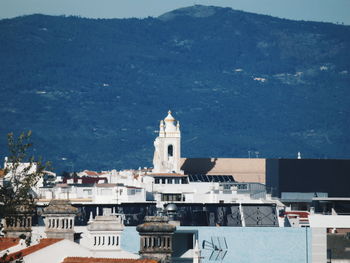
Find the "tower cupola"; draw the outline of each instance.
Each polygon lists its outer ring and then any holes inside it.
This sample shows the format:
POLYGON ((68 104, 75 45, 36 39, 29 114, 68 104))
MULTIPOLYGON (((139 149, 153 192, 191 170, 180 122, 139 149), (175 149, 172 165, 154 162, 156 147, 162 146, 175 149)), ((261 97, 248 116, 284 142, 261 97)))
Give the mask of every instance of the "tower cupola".
POLYGON ((146 216, 143 224, 137 226, 136 230, 139 232, 140 238, 140 250, 139 252, 142 258, 151 259, 155 259, 162 263, 171 263, 172 245, 172 236, 177 228, 173 225, 168 223, 168 217, 160 216, 146 216))
POLYGON ((72 206, 69 200, 64 200, 52 199, 47 207, 43 209, 43 215, 45 218, 45 232, 48 238, 61 238, 70 240, 74 242, 74 219, 77 213, 78 213, 78 209, 72 206))
POLYGON ((164 120, 165 124, 165 131, 168 132, 175 132, 176 130, 175 120, 171 113, 170 109, 168 112, 168 114, 164 120))

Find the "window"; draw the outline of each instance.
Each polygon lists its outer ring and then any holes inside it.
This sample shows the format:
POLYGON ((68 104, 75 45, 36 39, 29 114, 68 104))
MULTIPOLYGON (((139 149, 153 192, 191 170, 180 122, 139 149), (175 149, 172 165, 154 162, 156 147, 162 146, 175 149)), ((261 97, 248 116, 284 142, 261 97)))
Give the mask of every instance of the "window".
POLYGON ((159 178, 155 178, 155 184, 159 184, 160 183, 160 179, 159 178))
POLYGON ((237 184, 237 188, 240 190, 247 190, 247 184, 237 184))
POLYGON ((231 189, 231 185, 229 184, 224 184, 223 187, 224 190, 230 190, 231 189))
POLYGON ((129 195, 135 195, 135 189, 129 189, 127 190, 128 194, 129 195))
POLYGON ((180 179, 179 178, 175 178, 174 181, 175 184, 179 184, 180 183, 180 179))
POLYGON ((173 157, 173 145, 168 145, 168 157, 173 157))
POLYGON ((162 194, 162 198, 161 196, 162 201, 181 201, 181 194, 162 194))
POLYGON ((167 184, 172 184, 172 178, 168 178, 167 180, 167 184))

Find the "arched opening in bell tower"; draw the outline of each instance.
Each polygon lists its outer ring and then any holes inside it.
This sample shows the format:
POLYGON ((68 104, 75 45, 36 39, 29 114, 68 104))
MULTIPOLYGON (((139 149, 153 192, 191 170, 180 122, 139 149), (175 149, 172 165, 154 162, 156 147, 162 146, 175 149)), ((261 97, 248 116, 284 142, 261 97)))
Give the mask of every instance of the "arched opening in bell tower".
POLYGON ((173 145, 168 145, 168 159, 172 157, 173 157, 173 145))

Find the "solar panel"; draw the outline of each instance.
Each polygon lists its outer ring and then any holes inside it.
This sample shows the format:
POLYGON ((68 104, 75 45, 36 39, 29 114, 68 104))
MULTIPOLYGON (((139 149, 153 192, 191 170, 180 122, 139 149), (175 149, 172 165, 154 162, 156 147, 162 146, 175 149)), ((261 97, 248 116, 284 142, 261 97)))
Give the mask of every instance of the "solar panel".
POLYGON ((190 174, 188 177, 190 182, 235 182, 235 181, 232 175, 215 175, 197 174, 190 174))

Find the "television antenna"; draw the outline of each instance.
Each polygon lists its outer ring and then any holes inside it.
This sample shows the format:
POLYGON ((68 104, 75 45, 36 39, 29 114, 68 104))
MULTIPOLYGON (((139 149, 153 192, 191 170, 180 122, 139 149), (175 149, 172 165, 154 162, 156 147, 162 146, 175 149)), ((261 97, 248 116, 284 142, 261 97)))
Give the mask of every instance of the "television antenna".
POLYGON ((226 238, 224 237, 214 236, 213 238, 212 236, 210 241, 204 240, 202 243, 202 248, 205 250, 211 251, 211 253, 209 257, 209 261, 222 261, 225 257, 228 251, 228 247, 227 245, 226 238))

